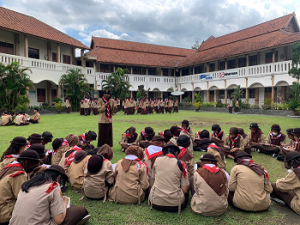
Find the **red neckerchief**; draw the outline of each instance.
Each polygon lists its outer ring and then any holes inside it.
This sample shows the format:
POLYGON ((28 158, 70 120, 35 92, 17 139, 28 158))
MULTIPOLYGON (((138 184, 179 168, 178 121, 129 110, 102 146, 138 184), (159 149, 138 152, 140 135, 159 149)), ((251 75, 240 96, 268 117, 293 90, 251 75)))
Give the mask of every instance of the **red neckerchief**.
POLYGON ((231 144, 231 148, 232 150, 235 146, 235 143, 240 136, 240 134, 238 134, 236 138, 233 140, 231 136, 229 136, 232 143, 231 144))
POLYGON ((60 146, 69 146, 69 144, 67 140, 65 139, 64 138, 62 145, 60 146))
POLYGON ((34 117, 34 120, 36 120, 36 114, 34 117))
POLYGON ((215 148, 218 149, 217 145, 215 143, 211 143, 207 148, 207 149, 211 148, 215 148))
POLYGON ((282 132, 280 132, 277 136, 273 136, 272 132, 269 133, 271 139, 278 139, 282 136, 282 132))
MULTIPOLYGON (((185 178, 187 174, 187 170, 185 162, 180 160, 182 164, 183 170, 183 174, 184 178, 185 178)), ((170 158, 176 158, 174 155, 170 154, 168 154, 164 155, 170 158)))
POLYGON ((50 193, 57 187, 59 187, 59 184, 56 182, 52 182, 49 187, 47 191, 46 192, 46 193, 50 193))
POLYGON ((163 137, 164 137, 164 132, 159 131, 158 134, 163 137))
POLYGON ((181 127, 180 126, 182 132, 183 131, 189 133, 190 128, 189 127, 186 129, 185 129, 181 127))
POLYGON ((18 156, 19 155, 12 154, 10 155, 6 155, 3 160, 7 159, 8 158, 17 158, 18 156))
POLYGON ((133 138, 134 136, 134 134, 130 135, 130 134, 131 133, 127 132, 122 135, 124 135, 129 138, 133 138))
POLYGON ((178 155, 179 160, 187 151, 187 149, 183 147, 179 146, 178 146, 180 149, 181 150, 179 154, 178 155))
POLYGON ((148 149, 149 147, 145 149, 145 154, 146 154, 148 159, 150 160, 151 158, 159 156, 163 154, 163 152, 162 151, 158 151, 151 154, 151 152, 150 154, 148 149))
POLYGON ((219 137, 222 133, 223 135, 223 131, 221 130, 218 134, 212 133, 212 135, 210 136, 216 137, 220 138, 219 137))
POLYGON ((71 150, 76 150, 72 152, 65 161, 64 164, 66 166, 70 166, 70 165, 73 161, 75 158, 76 151, 77 152, 83 149, 81 149, 81 148, 77 146, 73 146, 71 150))
MULTIPOLYGON (((106 110, 107 117, 109 122, 111 121, 111 117, 109 107, 109 105, 107 105, 106 110)), ((110 103, 110 99, 108 100, 106 100, 104 96, 102 98, 105 104, 108 103, 110 103)))
POLYGON ((296 144, 299 144, 297 143, 299 142, 295 141, 294 142, 292 145, 293 148, 296 148, 296 144))
POLYGON ((203 130, 200 131, 195 133, 195 138, 197 139, 201 139, 200 136, 200 135, 202 131, 203 130))
POLYGON ((72 147, 71 150, 75 150, 78 151, 83 149, 81 148, 76 145, 72 147))
POLYGON ((148 136, 146 132, 144 131, 146 130, 142 130, 142 132, 141 132, 143 136, 143 137, 147 138, 148 136))
POLYGON ((31 143, 30 143, 26 145, 26 149, 27 148, 31 147, 31 143))
POLYGON ((9 164, 4 168, 13 167, 18 167, 24 169, 21 164, 17 161, 13 161, 13 162, 9 164))
POLYGON ((45 155, 48 156, 51 154, 51 153, 55 155, 58 150, 58 149, 54 151, 55 150, 50 149, 46 151, 45 155))
POLYGON ((4 114, 3 116, 9 116, 5 114, 4 114))
POLYGON ((80 142, 83 144, 87 142, 86 141, 85 133, 80 135, 82 139, 80 142))
POLYGON ((220 171, 220 169, 216 166, 211 167, 206 165, 202 165, 204 166, 200 167, 207 170, 211 173, 216 173, 220 171))

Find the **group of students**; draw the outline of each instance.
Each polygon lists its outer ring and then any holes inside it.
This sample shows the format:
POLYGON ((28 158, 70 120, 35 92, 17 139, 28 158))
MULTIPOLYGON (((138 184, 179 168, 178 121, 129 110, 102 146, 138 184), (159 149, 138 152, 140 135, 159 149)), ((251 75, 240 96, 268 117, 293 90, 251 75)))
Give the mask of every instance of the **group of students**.
POLYGON ((18 126, 29 125, 31 122, 32 124, 39 123, 40 121, 40 116, 38 108, 35 108, 34 111, 34 116, 33 118, 29 118, 31 117, 23 111, 21 111, 18 113, 14 115, 9 114, 7 110, 5 109, 4 109, 2 114, 1 117, 0 125, 3 126, 7 126, 14 125, 18 126))
POLYGON ((178 99, 173 100, 169 98, 164 99, 163 101, 160 97, 154 100, 146 98, 148 97, 140 98, 138 102, 136 102, 134 98, 129 98, 128 96, 122 103, 122 104, 124 108, 124 114, 130 115, 139 114, 144 115, 149 114, 153 114, 153 110, 154 111, 158 114, 163 113, 161 114, 168 113, 173 113, 177 112, 178 114, 178 99))
MULTIPOLYGON (((98 109, 99 105, 99 100, 96 98, 92 99, 86 98, 82 98, 80 102, 80 115, 84 115, 85 116, 91 115, 91 111, 93 114, 94 115, 98 115, 99 113, 98 109)), ((114 101, 117 106, 117 109, 115 111, 116 114, 119 110, 120 112, 120 100, 121 99, 118 98, 114 99, 114 101)))

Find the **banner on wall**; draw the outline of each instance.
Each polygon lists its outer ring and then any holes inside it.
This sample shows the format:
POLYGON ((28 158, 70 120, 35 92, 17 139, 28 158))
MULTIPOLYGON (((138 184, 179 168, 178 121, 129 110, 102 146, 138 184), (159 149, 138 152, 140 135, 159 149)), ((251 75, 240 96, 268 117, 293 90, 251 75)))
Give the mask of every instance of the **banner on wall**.
POLYGON ((203 74, 201 75, 200 76, 200 80, 207 79, 205 80, 209 79, 212 79, 212 76, 209 74, 203 74))
POLYGON ((230 70, 232 71, 224 72, 220 72, 220 78, 231 77, 238 76, 238 70, 230 70))

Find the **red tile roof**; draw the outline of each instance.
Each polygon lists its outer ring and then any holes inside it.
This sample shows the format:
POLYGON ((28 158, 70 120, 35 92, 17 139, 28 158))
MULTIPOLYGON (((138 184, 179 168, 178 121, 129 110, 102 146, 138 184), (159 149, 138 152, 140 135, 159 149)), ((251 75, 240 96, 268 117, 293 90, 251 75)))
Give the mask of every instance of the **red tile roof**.
POLYGON ((2 28, 16 32, 21 33, 55 42, 65 44, 79 48, 86 49, 90 49, 83 44, 79 41, 52 27, 38 20, 33 17, 22 14, 2 7, 0 7, 0 28, 2 28))

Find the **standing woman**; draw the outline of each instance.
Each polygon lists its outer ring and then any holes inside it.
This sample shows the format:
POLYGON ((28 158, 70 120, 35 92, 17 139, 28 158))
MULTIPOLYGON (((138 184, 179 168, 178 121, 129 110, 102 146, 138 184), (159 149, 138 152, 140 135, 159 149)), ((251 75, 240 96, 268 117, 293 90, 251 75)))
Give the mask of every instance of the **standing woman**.
POLYGON ((104 96, 99 101, 98 112, 99 110, 98 124, 99 128, 98 143, 98 147, 100 147, 104 145, 104 144, 108 144, 111 147, 113 147, 113 141, 112 122, 113 110, 118 107, 117 106, 114 100, 110 99, 111 93, 110 89, 109 91, 107 88, 104 92, 104 96))
POLYGON ((237 97, 235 104, 235 113, 239 112, 239 100, 237 97))
POLYGON ((69 98, 66 98, 66 103, 67 113, 70 113, 71 109, 71 106, 69 98))
POLYGON ((69 198, 62 195, 59 184, 60 177, 67 177, 62 167, 54 165, 44 171, 44 173, 39 173, 30 180, 24 183, 23 184, 19 193, 17 202, 16 202, 10 223, 12 225, 35 224, 43 225, 54 224, 71 225, 79 223, 84 224, 89 220, 90 216, 85 208, 80 206, 71 206, 68 208, 69 198))
POLYGON ((232 98, 231 97, 228 105, 229 106, 227 106, 229 110, 229 113, 232 114, 233 102, 232 98))

